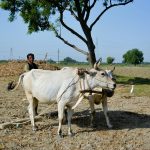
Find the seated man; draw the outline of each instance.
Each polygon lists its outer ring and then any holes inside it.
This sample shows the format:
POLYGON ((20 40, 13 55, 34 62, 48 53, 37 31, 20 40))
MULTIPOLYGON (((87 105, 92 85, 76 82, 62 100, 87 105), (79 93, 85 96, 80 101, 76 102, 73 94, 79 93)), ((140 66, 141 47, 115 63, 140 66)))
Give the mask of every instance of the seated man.
POLYGON ((34 54, 30 53, 27 55, 27 59, 28 63, 25 65, 24 70, 26 72, 27 72, 33 69, 38 69, 38 67, 34 62, 34 54))

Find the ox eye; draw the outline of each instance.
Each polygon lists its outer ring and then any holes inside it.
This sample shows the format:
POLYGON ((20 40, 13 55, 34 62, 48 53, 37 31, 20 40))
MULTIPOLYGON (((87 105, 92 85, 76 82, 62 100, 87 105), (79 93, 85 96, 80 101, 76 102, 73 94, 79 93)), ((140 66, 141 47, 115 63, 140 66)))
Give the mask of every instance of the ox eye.
POLYGON ((102 73, 100 74, 103 76, 106 74, 102 73))

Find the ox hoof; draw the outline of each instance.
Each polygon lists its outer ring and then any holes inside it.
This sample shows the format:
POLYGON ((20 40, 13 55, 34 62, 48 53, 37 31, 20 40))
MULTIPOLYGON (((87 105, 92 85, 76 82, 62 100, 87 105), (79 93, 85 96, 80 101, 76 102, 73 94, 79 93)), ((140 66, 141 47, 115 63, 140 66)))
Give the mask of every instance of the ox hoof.
POLYGON ((64 136, 62 134, 58 134, 57 137, 58 140, 63 138, 64 136))
POLYGON ((73 137, 75 134, 71 132, 72 133, 68 133, 69 138, 70 137, 73 137))
POLYGON ((92 128, 96 128, 98 126, 94 123, 91 123, 90 126, 92 128))
POLYGON ((113 128, 113 125, 109 124, 111 125, 108 125, 108 128, 111 129, 113 128))
POLYGON ((33 131, 37 131, 39 129, 35 126, 33 127, 32 128, 33 131))
POLYGON ((66 118, 63 118, 63 122, 62 120, 63 124, 66 124, 67 120, 66 118))
POLYGON ((38 113, 36 111, 35 116, 38 116, 38 113))

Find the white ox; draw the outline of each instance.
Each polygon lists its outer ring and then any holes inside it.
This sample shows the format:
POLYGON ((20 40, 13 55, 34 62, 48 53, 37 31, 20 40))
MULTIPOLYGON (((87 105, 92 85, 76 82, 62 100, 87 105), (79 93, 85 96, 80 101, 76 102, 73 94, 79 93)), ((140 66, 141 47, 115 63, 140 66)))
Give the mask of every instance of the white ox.
MULTIPOLYGON (((67 107, 68 115, 67 113, 68 125, 68 135, 72 135, 71 124, 71 119, 73 114, 73 110, 72 107, 75 106, 74 108, 76 107, 78 102, 82 100, 84 96, 80 93, 81 88, 80 86, 80 82, 79 82, 81 77, 77 74, 77 69, 69 70, 71 69, 59 70, 55 71, 36 69, 34 69, 29 72, 20 75, 19 80, 16 86, 14 87, 9 86, 10 90, 15 90, 19 85, 22 82, 23 87, 28 101, 29 101, 29 105, 28 109, 32 127, 33 130, 36 130, 36 128, 34 120, 35 113, 35 109, 37 105, 37 102, 46 103, 53 103, 57 102, 58 106, 58 117, 59 121, 58 134, 60 137, 62 134, 62 123, 65 105, 67 107)), ((85 89, 92 89, 96 87, 109 88, 110 90, 114 90, 116 86, 115 82, 111 80, 108 76, 105 71, 101 70, 99 70, 91 69, 91 70, 87 72, 86 70, 84 73, 84 79, 86 79, 84 86, 85 89)))
MULTIPOLYGON (((108 128, 112 128, 113 127, 110 122, 109 120, 108 111, 107 101, 107 97, 111 97, 114 93, 115 92, 111 90, 107 90, 100 88, 102 87, 97 87, 99 88, 95 88, 94 90, 99 92, 101 93, 94 93, 90 94, 90 95, 86 93, 85 95, 86 97, 89 101, 91 112, 91 126, 94 126, 95 109, 94 104, 96 104, 97 105, 102 103, 102 105, 106 121, 108 128)), ((109 78, 110 78, 115 82, 116 80, 113 74, 114 69, 115 71, 115 66, 112 70, 105 70, 109 78)), ((96 69, 99 70, 99 68, 96 69)))
MULTIPOLYGON (((90 106, 91 112, 91 126, 94 126, 95 110, 94 104, 98 105, 102 103, 102 105, 106 121, 108 128, 112 128, 112 126, 109 120, 108 112, 107 101, 107 97, 111 97, 113 95, 114 91, 110 90, 102 89, 102 87, 97 87, 93 89, 93 93, 89 94, 89 92, 85 92, 84 97, 86 100, 87 98, 90 106), (96 93, 94 93, 95 90, 96 93)), ((115 70, 115 66, 112 70, 107 70, 109 69, 105 70, 105 71, 108 77, 112 79, 114 81, 116 81, 115 76, 114 78, 113 71, 115 70)), ((65 67, 61 69, 63 70, 68 69, 73 70, 73 68, 69 67, 65 67)), ((98 64, 95 66, 96 70, 101 70, 98 66, 101 64, 98 64)), ((84 87, 84 85, 81 86, 84 87)))

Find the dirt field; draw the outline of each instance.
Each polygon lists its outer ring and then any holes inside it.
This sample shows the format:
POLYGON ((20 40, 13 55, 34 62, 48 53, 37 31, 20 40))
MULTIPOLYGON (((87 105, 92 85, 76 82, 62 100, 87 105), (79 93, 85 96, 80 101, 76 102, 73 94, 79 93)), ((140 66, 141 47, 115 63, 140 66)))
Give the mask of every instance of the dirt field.
MULTIPOLYGON (((122 150, 150 150, 150 141, 149 143, 150 135, 150 97, 144 96, 139 97, 120 92, 120 88, 118 85, 115 95, 109 99, 109 112, 110 120, 113 125, 112 129, 107 128, 104 116, 101 105, 96 106, 96 119, 97 123, 95 128, 90 128, 90 112, 87 100, 80 104, 76 110, 72 120, 72 129, 75 134, 72 138, 67 136, 67 126, 65 123, 63 126, 63 130, 64 138, 61 139, 57 137, 57 129, 58 125, 57 114, 57 105, 48 105, 40 104, 38 111, 39 113, 43 111, 49 107, 49 113, 36 122, 38 126, 38 131, 32 132, 30 123, 23 125, 17 126, 17 125, 1 130, 0 131, 0 149, 21 150, 52 150, 80 150, 122 150)), ((15 119, 20 118, 24 118, 28 117, 27 107, 29 103, 25 99, 24 93, 21 87, 17 90, 13 92, 8 92, 6 89, 7 83, 12 80, 18 77, 10 76, 12 77, 0 77, 0 123, 8 122, 15 119)))

